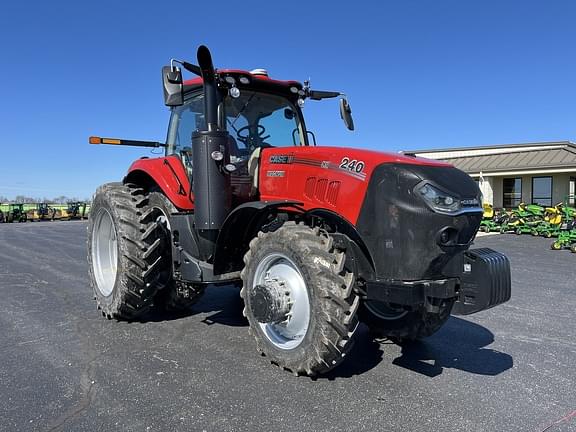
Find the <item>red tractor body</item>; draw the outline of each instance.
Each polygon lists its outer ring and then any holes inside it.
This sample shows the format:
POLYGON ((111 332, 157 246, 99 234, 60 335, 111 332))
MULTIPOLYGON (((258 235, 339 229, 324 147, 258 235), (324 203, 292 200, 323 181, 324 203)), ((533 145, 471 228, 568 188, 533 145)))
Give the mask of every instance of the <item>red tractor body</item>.
POLYGON ((92 137, 90 143, 166 147, 164 157, 139 159, 131 165, 122 183, 103 185, 95 195, 89 226, 89 251, 90 273, 98 305, 108 318, 135 319, 157 304, 171 308, 188 307, 201 296, 206 285, 239 284, 247 317, 260 351, 274 363, 299 374, 324 373, 340 363, 351 346, 359 318, 378 334, 394 339, 414 339, 431 335, 445 323, 451 313, 470 314, 498 305, 510 299, 510 271, 507 257, 489 249, 470 249, 482 219, 482 199, 478 186, 468 175, 445 163, 408 156, 367 150, 316 145, 316 136, 307 129, 302 111, 305 101, 340 97, 340 115, 348 129, 354 130, 350 106, 342 93, 311 90, 308 82, 271 80, 264 71, 214 70, 208 49, 198 48, 198 66, 178 60, 163 68, 164 101, 172 110, 166 143, 131 141, 92 137), (201 77, 185 83, 175 62, 201 77))

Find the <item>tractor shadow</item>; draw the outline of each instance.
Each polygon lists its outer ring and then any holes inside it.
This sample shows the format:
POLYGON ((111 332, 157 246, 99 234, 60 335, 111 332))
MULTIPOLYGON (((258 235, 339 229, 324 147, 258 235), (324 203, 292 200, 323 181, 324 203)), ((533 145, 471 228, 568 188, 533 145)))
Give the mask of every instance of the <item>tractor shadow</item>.
POLYGON ((207 325, 220 324, 228 326, 248 326, 248 322, 243 315, 242 312, 244 305, 239 293, 240 288, 230 285, 231 286, 211 287, 207 288, 204 294, 197 303, 187 309, 179 311, 166 311, 160 308, 153 308, 139 319, 138 322, 142 323, 174 321, 200 315, 207 315, 200 321, 207 325))
POLYGON ((439 375, 447 368, 456 369, 474 374, 493 376, 498 375, 513 367, 513 359, 510 355, 486 347, 494 342, 494 336, 492 332, 480 325, 455 317, 451 317, 442 329, 435 335, 427 339, 401 345, 401 355, 393 360, 393 364, 429 377, 435 377, 439 375))
POLYGON ((248 327, 248 320, 243 316, 244 303, 240 296, 240 288, 232 285, 218 287, 208 288, 205 294, 199 302, 192 307, 192 312, 198 314, 208 314, 200 321, 207 325, 219 324, 227 326, 238 327, 248 327))
POLYGON ((377 366, 383 359, 383 353, 382 344, 375 340, 373 336, 366 326, 361 324, 354 335, 355 343, 345 359, 338 367, 321 376, 312 378, 315 380, 334 380, 340 378, 351 378, 369 371, 377 366))
MULTIPOLYGON (((314 380, 333 380, 339 378, 348 378, 365 373, 376 367, 384 359, 384 350, 395 349, 394 345, 398 345, 401 350, 399 356, 392 361, 393 365, 407 369, 432 378, 442 374, 445 368, 457 369, 473 374, 494 376, 500 374, 513 367, 513 359, 510 355, 486 347, 494 342, 494 335, 487 328, 469 321, 452 316, 438 333, 424 340, 402 344, 397 344, 387 339, 377 341, 365 325, 361 324, 355 335, 355 345, 341 364, 327 374, 314 378, 314 380)), ((248 322, 242 313, 244 305, 239 293, 239 288, 234 286, 209 287, 199 302, 187 310, 177 313, 153 310, 143 318, 142 322, 153 322, 179 320, 193 316, 201 317, 200 322, 209 326, 216 324, 234 327, 248 327, 248 322)))

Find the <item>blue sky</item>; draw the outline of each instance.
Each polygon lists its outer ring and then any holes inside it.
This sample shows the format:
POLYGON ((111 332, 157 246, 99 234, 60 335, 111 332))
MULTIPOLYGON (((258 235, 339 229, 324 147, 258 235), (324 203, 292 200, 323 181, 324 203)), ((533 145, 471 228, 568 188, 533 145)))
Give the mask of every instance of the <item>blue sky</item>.
POLYGON ((308 127, 315 131, 319 143, 392 151, 440 147, 576 139, 576 3, 572 1, 429 1, 313 2, 211 2, 209 6, 198 6, 199 2, 177 2, 171 11, 167 2, 98 2, 3 2, 0 14, 0 195, 67 196, 89 197, 98 184, 121 179, 132 159, 150 154, 149 150, 87 145, 88 135, 164 141, 169 112, 163 105, 159 69, 172 57, 194 60, 196 47, 204 43, 211 48, 216 66, 243 69, 265 67, 274 78, 303 80, 310 77, 314 88, 348 93, 357 130, 349 133, 340 122, 336 101, 307 102, 308 127))

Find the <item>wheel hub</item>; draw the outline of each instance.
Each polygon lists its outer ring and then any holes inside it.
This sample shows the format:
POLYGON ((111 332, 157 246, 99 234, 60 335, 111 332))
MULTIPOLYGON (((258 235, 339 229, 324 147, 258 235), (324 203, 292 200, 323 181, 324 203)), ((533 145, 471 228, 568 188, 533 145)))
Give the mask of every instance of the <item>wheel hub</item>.
POLYGON ((274 252, 263 258, 256 268, 252 285, 249 290, 249 300, 251 312, 258 323, 263 333, 270 342, 278 348, 287 350, 294 349, 302 343, 307 332, 310 321, 311 309, 306 283, 297 265, 284 254, 274 252))
POLYGON ((255 286, 250 292, 250 302, 254 316, 259 323, 272 323, 276 324, 288 321, 292 303, 290 297, 290 292, 286 287, 286 282, 278 278, 265 278, 264 283, 255 286))

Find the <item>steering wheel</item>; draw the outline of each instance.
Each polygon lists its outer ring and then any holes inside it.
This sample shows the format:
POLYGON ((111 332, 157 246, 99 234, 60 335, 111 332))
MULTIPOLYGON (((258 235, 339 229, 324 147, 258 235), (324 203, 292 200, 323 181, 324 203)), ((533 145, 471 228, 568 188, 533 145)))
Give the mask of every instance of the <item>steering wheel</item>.
POLYGON ((250 133, 251 125, 247 125, 243 127, 236 131, 237 136, 238 140, 242 142, 248 147, 256 147, 261 146, 258 144, 266 144, 263 142, 271 136, 269 135, 264 136, 266 131, 264 126, 259 124, 257 127, 257 139, 250 133))

